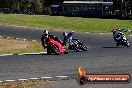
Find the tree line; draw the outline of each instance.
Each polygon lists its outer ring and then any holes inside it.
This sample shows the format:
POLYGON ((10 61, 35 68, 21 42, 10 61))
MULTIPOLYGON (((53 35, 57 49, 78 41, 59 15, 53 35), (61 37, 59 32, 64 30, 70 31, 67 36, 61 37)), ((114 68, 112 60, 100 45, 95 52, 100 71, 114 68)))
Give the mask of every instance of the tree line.
MULTIPOLYGON (((60 4, 60 5, 62 4, 64 0, 5 0, 0 0, 0 12, 9 13, 22 13, 26 14, 24 13, 29 14, 48 14, 49 10, 49 6, 53 4, 60 4)), ((90 1, 112 1, 114 2, 114 6, 113 10, 119 10, 119 14, 125 13, 123 14, 129 14, 132 10, 132 0, 87 0, 90 1)), ((78 1, 87 1, 85 0, 75 0, 78 1)), ((65 0, 66 1, 72 1, 70 0, 65 0)))
MULTIPOLYGON (((25 13, 30 14, 48 14, 49 10, 48 12, 49 9, 49 6, 53 4, 62 4, 64 0, 5 0, 0 0, 0 11, 6 13, 22 13, 27 14, 25 13)), ((91 1, 98 1, 96 0, 88 0, 91 1)), ((106 1, 113 1, 111 0, 103 0, 106 1)), ((87 0, 83 0, 81 1, 85 1, 87 0)), ((65 1, 69 1, 67 0, 65 0, 65 1)), ((82 0, 77 0, 80 1, 82 0)), ((101 0, 97 0, 99 1, 101 0)), ((69 0, 70 1, 72 0, 69 0)))
POLYGON ((121 15, 123 19, 124 16, 125 18, 128 17, 132 18, 132 0, 113 0, 114 4, 114 8, 112 9, 117 10, 119 10, 119 15, 121 15))
POLYGON ((9 13, 7 12, 12 13, 20 13, 35 14, 46 14, 49 6, 54 3, 56 2, 57 3, 61 3, 64 1, 62 0, 0 0, 0 11, 3 12, 5 11, 6 14, 6 12, 9 13))

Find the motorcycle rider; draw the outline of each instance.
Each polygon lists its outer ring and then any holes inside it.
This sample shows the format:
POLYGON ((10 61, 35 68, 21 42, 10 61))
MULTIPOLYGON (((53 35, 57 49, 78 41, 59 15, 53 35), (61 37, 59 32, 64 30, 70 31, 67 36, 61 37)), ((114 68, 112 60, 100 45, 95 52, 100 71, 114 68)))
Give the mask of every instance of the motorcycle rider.
POLYGON ((49 34, 50 33, 46 30, 45 30, 42 35, 41 38, 42 45, 44 48, 44 50, 47 46, 49 34))
POLYGON ((111 31, 113 32, 113 37, 116 42, 121 42, 122 39, 124 34, 122 32, 121 33, 119 28, 115 28, 111 31))
POLYGON ((51 38, 57 41, 62 44, 61 40, 57 37, 49 33, 49 31, 45 30, 42 35, 41 38, 42 46, 45 48, 43 49, 47 48, 47 53, 49 53, 49 49, 50 50, 48 45, 47 44, 49 40, 49 38, 51 38))
POLYGON ((66 46, 67 41, 69 44, 69 48, 72 47, 72 43, 73 45, 72 40, 73 37, 71 36, 75 33, 72 31, 68 33, 67 32, 63 32, 63 37, 64 35, 63 41, 63 45, 66 46))
POLYGON ((66 46, 67 40, 68 42, 67 32, 63 32, 63 38, 64 36, 63 41, 63 46, 66 46))

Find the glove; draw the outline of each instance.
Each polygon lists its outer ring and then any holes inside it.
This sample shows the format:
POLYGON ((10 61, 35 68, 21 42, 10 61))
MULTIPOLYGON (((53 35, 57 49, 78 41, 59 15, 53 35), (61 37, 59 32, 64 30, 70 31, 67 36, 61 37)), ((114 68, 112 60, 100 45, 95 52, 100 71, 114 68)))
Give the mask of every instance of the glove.
POLYGON ((45 44, 44 49, 47 48, 47 44, 46 46, 45 44))
POLYGON ((45 49, 47 46, 48 45, 42 44, 43 48, 45 49))

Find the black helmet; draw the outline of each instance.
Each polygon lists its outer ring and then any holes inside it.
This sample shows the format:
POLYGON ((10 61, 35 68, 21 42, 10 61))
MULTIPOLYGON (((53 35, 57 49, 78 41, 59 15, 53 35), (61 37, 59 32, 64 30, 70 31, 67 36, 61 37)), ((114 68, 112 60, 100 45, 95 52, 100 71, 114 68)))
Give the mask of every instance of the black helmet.
POLYGON ((117 30, 117 28, 113 28, 112 31, 112 32, 116 32, 117 30))

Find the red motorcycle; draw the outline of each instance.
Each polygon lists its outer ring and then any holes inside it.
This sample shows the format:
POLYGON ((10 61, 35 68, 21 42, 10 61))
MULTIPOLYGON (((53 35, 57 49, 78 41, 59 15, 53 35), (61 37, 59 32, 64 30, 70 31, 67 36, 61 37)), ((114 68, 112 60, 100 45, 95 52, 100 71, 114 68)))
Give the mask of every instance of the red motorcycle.
POLYGON ((54 39, 49 37, 49 39, 47 45, 47 54, 49 54, 54 53, 58 55, 64 53, 64 54, 68 54, 68 49, 67 49, 58 41, 54 39))

